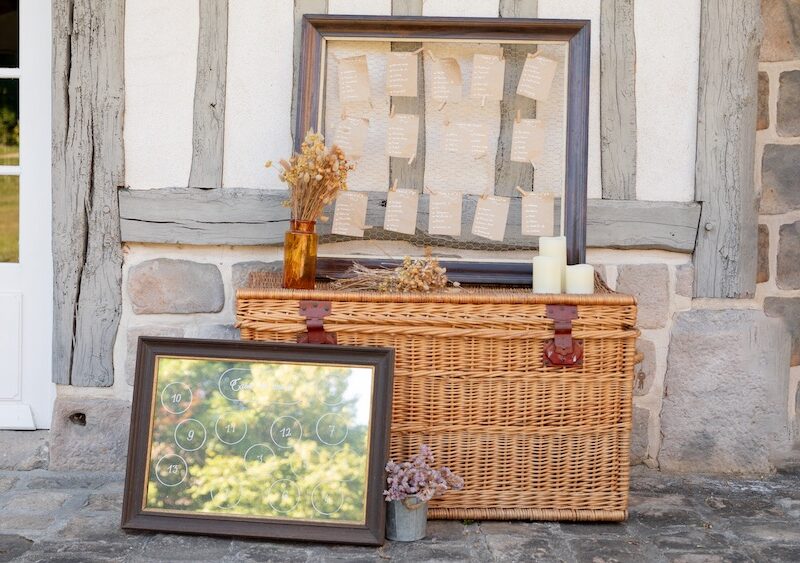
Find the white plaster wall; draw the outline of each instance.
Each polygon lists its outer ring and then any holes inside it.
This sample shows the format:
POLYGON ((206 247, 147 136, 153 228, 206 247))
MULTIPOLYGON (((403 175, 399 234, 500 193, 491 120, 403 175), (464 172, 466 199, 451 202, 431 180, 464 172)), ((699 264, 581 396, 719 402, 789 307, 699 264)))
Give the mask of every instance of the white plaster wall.
POLYGON ((601 0, 539 0, 538 7, 538 17, 544 18, 587 19, 591 21, 590 72, 589 140, 588 159, 588 175, 587 192, 589 198, 602 198, 600 146, 600 47, 600 8, 601 0))
POLYGON ((328 0, 328 12, 331 14, 348 14, 371 15, 391 15, 391 0, 328 0))
POLYGON ((194 93, 199 22, 199 9, 197 0, 174 0, 167 2, 156 0, 130 0, 126 2, 124 47, 125 81, 125 121, 124 130, 126 183, 129 187, 139 189, 187 186, 191 166, 194 93))
POLYGON ((670 2, 637 2, 635 10, 636 63, 637 165, 637 198, 641 200, 680 201, 693 201, 696 144, 700 18, 700 0, 674 0, 670 2))
POLYGON ((499 2, 496 0, 461 0, 457 1, 449 0, 423 0, 423 16, 451 16, 474 17, 497 17, 499 13, 499 2))
POLYGON ((229 4, 228 43, 223 181, 223 187, 282 188, 274 170, 264 168, 265 161, 283 158, 290 154, 292 148, 291 125, 291 108, 293 65, 293 3, 285 0, 237 0, 229 4))

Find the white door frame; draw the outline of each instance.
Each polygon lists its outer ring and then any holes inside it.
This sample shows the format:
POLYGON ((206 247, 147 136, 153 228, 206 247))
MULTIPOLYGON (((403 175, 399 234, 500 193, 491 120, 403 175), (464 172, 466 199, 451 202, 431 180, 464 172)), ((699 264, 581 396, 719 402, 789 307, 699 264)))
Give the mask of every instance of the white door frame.
MULTIPOLYGON (((0 428, 29 429, 50 427, 56 385, 52 384, 52 333, 53 299, 51 149, 51 74, 52 27, 50 0, 21 0, 19 4, 20 36, 20 67, 9 72, 0 73, 0 77, 19 78, 20 165, 18 171, 20 179, 19 264, 0 263, 0 348, 9 355, 0 359, 0 428)), ((16 172, 8 167, 4 172, 16 172)))

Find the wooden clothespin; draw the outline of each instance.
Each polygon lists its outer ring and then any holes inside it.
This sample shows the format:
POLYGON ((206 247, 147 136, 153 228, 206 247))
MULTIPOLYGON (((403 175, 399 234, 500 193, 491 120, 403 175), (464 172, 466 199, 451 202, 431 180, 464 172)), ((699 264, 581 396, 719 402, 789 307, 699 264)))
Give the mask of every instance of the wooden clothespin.
POLYGON ((481 107, 484 107, 485 105, 486 99, 486 95, 483 95, 482 98, 481 103, 481 107))
POLYGON ((516 186, 515 189, 524 197, 526 197, 531 194, 529 192, 525 192, 520 186, 516 186))
POLYGON ((515 123, 519 124, 521 121, 521 111, 522 110, 518 109, 515 116, 515 123))
POLYGON ((421 47, 411 53, 414 55, 417 55, 421 53, 425 50, 424 47, 421 47))
POLYGON ((392 183, 389 189, 390 192, 394 192, 397 190, 398 180, 399 179, 395 178, 392 183))
POLYGON ((394 104, 391 104, 390 109, 389 117, 392 118, 394 118, 395 114, 395 109, 396 109, 394 104))
POLYGON ((488 186, 487 186, 484 191, 481 195, 480 198, 481 200, 485 200, 489 197, 490 193, 490 190, 488 186))

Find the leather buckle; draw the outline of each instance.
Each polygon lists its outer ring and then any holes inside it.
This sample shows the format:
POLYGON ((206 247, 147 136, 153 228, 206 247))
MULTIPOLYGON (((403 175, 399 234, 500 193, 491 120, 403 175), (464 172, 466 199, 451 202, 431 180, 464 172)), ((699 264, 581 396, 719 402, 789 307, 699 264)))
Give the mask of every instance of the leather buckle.
POLYGON ((544 342, 543 353, 543 363, 549 367, 574 366, 582 364, 584 351, 583 341, 572 338, 572 321, 579 318, 576 305, 546 305, 546 316, 554 321, 554 338, 544 342))
POLYGON ((300 313, 306 320, 306 332, 298 335, 297 340, 298 343, 320 344, 337 344, 337 337, 335 333, 329 333, 324 330, 324 318, 332 311, 331 302, 325 301, 301 300, 299 303, 299 309, 300 313))

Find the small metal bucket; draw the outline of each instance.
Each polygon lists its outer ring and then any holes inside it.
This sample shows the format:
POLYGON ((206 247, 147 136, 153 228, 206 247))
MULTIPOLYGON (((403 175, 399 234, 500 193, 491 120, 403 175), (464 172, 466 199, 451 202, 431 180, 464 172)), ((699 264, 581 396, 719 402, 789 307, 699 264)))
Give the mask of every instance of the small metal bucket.
POLYGON ((419 501, 416 497, 409 497, 403 500, 394 500, 387 503, 386 537, 390 540, 397 541, 412 541, 419 540, 425 537, 426 533, 428 503, 419 501))

